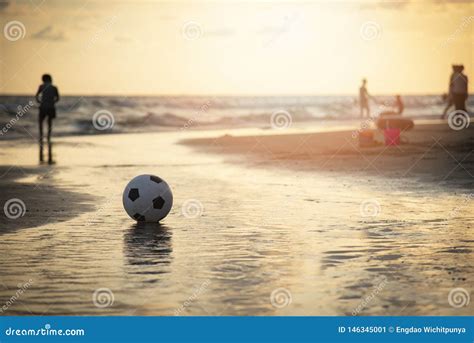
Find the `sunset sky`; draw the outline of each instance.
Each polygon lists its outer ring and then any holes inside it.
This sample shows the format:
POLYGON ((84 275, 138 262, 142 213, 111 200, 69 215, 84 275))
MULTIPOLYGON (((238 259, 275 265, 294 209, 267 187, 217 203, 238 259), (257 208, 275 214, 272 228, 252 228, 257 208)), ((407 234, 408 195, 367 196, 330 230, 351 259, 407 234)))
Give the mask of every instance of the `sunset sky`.
POLYGON ((31 0, 7 2, 0 0, 0 22, 2 29, 0 40, 0 94, 29 94, 35 91, 43 73, 50 72, 63 94, 99 95, 106 94, 162 95, 294 95, 355 94, 363 76, 368 78, 370 91, 375 94, 438 94, 447 91, 451 63, 463 63, 469 76, 474 80, 474 4, 469 1, 414 0, 410 1, 260 1, 77 1, 31 0), (7 30, 13 21, 21 23, 17 32, 7 30))

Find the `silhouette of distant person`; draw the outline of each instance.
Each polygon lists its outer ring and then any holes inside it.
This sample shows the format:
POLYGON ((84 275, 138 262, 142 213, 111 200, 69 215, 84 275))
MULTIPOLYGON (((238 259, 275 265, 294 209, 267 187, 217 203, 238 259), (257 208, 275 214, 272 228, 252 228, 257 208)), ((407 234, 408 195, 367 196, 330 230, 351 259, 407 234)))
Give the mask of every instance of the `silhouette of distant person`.
POLYGON ((468 77, 463 73, 464 67, 463 65, 452 65, 453 72, 450 78, 449 94, 455 107, 456 111, 460 110, 462 111, 466 111, 466 107, 465 103, 468 97, 468 77))
POLYGON ((397 108, 393 111, 387 111, 380 113, 381 118, 382 117, 384 116, 395 115, 402 115, 402 114, 404 110, 404 104, 402 99, 400 95, 396 95, 395 98, 395 108, 397 108))
POLYGON ((39 136, 40 158, 40 162, 44 162, 43 147, 43 122, 47 117, 48 129, 47 133, 48 151, 48 163, 53 163, 52 154, 51 134, 52 130, 52 122, 56 115, 55 103, 59 101, 59 93, 57 88, 52 83, 52 77, 48 74, 44 74, 42 77, 43 84, 40 85, 36 94, 36 101, 40 104, 39 109, 39 136))
POLYGON ((404 104, 400 95, 396 95, 396 101, 397 111, 398 115, 402 115, 404 110, 404 104))
POLYGON ((359 94, 360 114, 361 118, 365 117, 364 116, 364 110, 366 113, 368 118, 370 115, 369 98, 371 97, 368 92, 366 85, 367 85, 367 80, 363 78, 361 87, 359 89, 359 94))

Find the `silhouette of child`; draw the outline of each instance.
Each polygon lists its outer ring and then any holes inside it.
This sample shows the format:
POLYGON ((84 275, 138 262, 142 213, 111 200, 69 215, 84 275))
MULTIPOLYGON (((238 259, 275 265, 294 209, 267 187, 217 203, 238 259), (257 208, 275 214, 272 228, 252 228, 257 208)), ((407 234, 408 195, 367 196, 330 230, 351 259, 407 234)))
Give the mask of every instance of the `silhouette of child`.
POLYGON ((40 162, 43 162, 44 159, 43 154, 43 123, 44 119, 48 118, 48 131, 47 135, 48 149, 48 163, 53 163, 52 154, 51 136, 52 128, 52 121, 56 116, 55 103, 59 101, 59 93, 57 88, 52 83, 52 77, 48 74, 44 74, 42 77, 43 84, 40 85, 36 94, 36 101, 40 104, 39 109, 39 135, 40 157, 40 162))
POLYGON ((380 117, 398 115, 402 115, 403 112, 405 107, 402 99, 400 95, 396 95, 395 98, 395 107, 396 109, 394 110, 382 112, 379 115, 380 117))

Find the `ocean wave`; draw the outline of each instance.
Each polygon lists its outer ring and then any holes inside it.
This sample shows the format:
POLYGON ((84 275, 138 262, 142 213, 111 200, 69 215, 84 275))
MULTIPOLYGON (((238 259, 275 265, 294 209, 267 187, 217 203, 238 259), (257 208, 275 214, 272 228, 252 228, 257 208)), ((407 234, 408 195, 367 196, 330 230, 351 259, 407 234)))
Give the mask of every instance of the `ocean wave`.
MULTIPOLYGON (((242 97, 218 96, 208 97, 203 96, 195 97, 164 96, 150 97, 99 96, 94 97, 82 96, 63 96, 57 106, 57 118, 55 122, 55 132, 59 134, 86 134, 111 132, 144 131, 152 129, 171 129, 209 127, 228 127, 245 126, 266 127, 270 125, 271 115, 276 111, 287 111, 291 116, 292 122, 298 122, 328 120, 342 120, 359 118, 359 111, 357 98, 353 96, 251 97, 242 97), (95 113, 106 110, 114 116, 114 125, 110 130, 98 132, 93 126, 92 119, 95 113)), ((34 103, 16 124, 17 128, 12 128, 10 132, 19 132, 20 127, 32 129, 37 125, 37 105, 33 96, 0 96, 0 123, 3 127, 15 117, 19 108, 33 101, 34 103)), ((440 96, 404 96, 405 110, 404 115, 417 118, 434 118, 441 114, 445 106, 440 96)), ((374 113, 383 108, 394 106, 393 97, 379 96, 371 106, 374 113)), ((474 96, 468 99, 468 107, 474 106, 474 96)))

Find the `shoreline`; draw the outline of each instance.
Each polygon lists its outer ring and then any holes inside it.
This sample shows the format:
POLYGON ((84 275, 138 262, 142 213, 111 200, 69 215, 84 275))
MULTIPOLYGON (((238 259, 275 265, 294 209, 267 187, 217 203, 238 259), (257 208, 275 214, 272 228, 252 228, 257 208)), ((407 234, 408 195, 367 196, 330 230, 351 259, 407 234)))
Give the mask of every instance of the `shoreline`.
MULTIPOLYGON (((57 131, 62 127, 53 123, 53 138, 92 136, 134 134, 139 134, 193 132, 205 132, 226 131, 233 132, 247 130, 256 131, 254 135, 281 134, 285 134, 284 130, 273 129, 271 125, 271 117, 269 113, 268 121, 248 122, 238 122, 239 117, 233 119, 238 121, 232 124, 226 123, 227 119, 222 119, 225 123, 212 123, 200 122, 195 118, 191 118, 187 120, 180 126, 158 125, 141 126, 129 125, 129 129, 126 124, 118 122, 118 127, 101 131, 92 127, 88 130, 76 131, 57 131)), ((360 118, 357 116, 342 118, 335 118, 331 116, 320 117, 309 120, 300 120, 294 121, 289 129, 291 131, 297 130, 310 132, 339 131, 350 128, 353 131, 358 131, 357 127, 362 124, 368 126, 375 122, 375 118, 360 118)), ((26 139, 29 140, 38 135, 38 128, 36 125, 32 131, 20 126, 21 131, 15 125, 5 133, 0 134, 0 141, 18 141, 26 139)), ((403 116, 405 118, 414 120, 416 125, 435 124, 447 124, 446 119, 439 119, 437 114, 427 117, 421 115, 419 116, 403 116)), ((474 115, 469 116, 474 120, 474 115)))
MULTIPOLYGON (((339 172, 358 173, 365 175, 377 175, 387 177, 400 177, 417 176, 439 182, 447 180, 459 184, 474 185, 474 126, 455 132, 446 124, 418 124, 412 130, 401 134, 402 144, 388 147, 382 144, 374 147, 360 148, 357 140, 353 136, 354 130, 270 135, 235 136, 227 135, 211 138, 186 139, 179 142, 200 152, 224 155, 230 163, 245 163, 251 166, 265 168, 270 167, 301 171, 313 171, 335 173, 339 172), (458 166, 460 162, 471 167, 458 166)), ((376 130, 375 139, 380 142, 383 138, 381 130, 376 130)))

